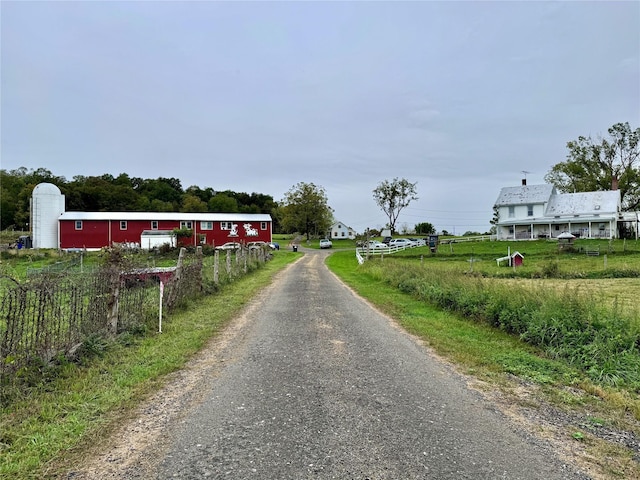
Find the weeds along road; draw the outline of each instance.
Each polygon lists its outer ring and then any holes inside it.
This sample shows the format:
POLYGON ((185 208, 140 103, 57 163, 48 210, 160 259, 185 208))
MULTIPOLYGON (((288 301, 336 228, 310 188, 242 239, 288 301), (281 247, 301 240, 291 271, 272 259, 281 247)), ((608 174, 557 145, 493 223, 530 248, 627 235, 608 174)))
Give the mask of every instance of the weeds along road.
POLYGON ((305 255, 287 270, 249 312, 249 318, 229 346, 225 366, 203 381, 204 395, 172 427, 163 432, 164 444, 152 465, 133 467, 120 478, 198 479, 209 478, 240 479, 496 479, 535 479, 586 478, 559 461, 545 444, 520 431, 479 394, 467 388, 464 380, 430 355, 425 348, 341 284, 323 264, 328 252, 303 249, 305 255))

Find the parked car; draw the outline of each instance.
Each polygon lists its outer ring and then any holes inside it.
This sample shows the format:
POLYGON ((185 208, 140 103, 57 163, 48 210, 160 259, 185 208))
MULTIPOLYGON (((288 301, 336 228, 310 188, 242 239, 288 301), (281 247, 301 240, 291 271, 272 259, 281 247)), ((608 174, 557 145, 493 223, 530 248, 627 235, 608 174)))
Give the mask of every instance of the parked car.
POLYGON ((389 247, 388 245, 379 241, 375 240, 371 240, 363 244, 363 248, 376 249, 385 249, 389 247))
POLYGON ((237 242, 228 242, 214 248, 217 250, 237 250, 241 248, 241 244, 237 242))
POLYGON ((427 240, 423 238, 409 238, 409 240, 413 242, 415 246, 426 246, 427 244, 427 240))
POLYGON ((389 247, 406 247, 404 248, 415 246, 413 242, 407 238, 398 238, 396 239, 392 239, 389 243, 389 247))
POLYGON ((269 247, 273 250, 279 250, 280 248, 280 247, 279 243, 275 242, 271 242, 270 244, 269 242, 269 247))
POLYGON ((382 241, 381 243, 387 244, 387 246, 392 239, 392 237, 390 236, 385 236, 382 241))
POLYGON ((332 248, 332 241, 328 239, 321 239, 319 243, 320 248, 323 249, 328 248, 332 248))
POLYGON ((267 245, 267 243, 263 241, 253 241, 255 242, 251 242, 247 243, 247 248, 250 250, 261 249, 266 247, 267 245))

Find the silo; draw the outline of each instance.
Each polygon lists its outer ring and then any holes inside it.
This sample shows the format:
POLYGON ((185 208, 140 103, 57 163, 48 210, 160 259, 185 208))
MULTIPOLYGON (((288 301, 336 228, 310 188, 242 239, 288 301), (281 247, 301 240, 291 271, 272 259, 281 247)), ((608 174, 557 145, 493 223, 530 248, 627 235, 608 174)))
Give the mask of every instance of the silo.
POLYGON ((49 183, 41 183, 35 187, 32 194, 31 207, 31 227, 33 248, 58 248, 58 220, 60 216, 65 210, 65 197, 61 193, 60 189, 56 185, 49 183))

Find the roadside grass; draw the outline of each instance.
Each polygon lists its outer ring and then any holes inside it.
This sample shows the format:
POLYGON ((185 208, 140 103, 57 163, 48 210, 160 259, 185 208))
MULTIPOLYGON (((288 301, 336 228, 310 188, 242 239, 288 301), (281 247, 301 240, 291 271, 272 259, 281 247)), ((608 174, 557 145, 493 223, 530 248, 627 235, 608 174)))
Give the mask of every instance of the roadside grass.
POLYGON ((145 337, 125 336, 119 342, 104 345, 93 356, 80 364, 64 363, 53 378, 28 391, 20 399, 0 411, 0 478, 40 479, 55 476, 63 465, 73 465, 82 455, 83 449, 105 437, 130 408, 159 387, 168 373, 178 370, 245 305, 250 298, 272 281, 273 276, 300 256, 289 252, 275 252, 274 258, 262 268, 211 295, 190 303, 188 308, 177 312, 163 323, 163 333, 145 337))
MULTIPOLYGON (((398 282, 390 283, 376 270, 390 267, 394 261, 386 258, 381 262, 371 262, 369 266, 359 267, 352 252, 335 252, 326 259, 329 268, 360 295, 398 321, 403 328, 422 339, 438 355, 457 366, 460 371, 480 381, 479 388, 489 392, 500 392, 512 403, 526 409, 536 409, 550 403, 567 417, 559 434, 566 453, 577 454, 584 463, 597 470, 602 478, 640 478, 639 451, 627 447, 623 442, 607 441, 607 429, 614 429, 640 436, 640 402, 637 386, 617 385, 609 379, 591 376, 562 357, 551 356, 540 347, 526 343, 517 336, 475 319, 472 310, 462 315, 443 309, 403 291, 398 282), (598 419, 596 426, 589 419, 598 419)), ((397 261, 394 271, 407 271, 404 262, 397 261)), ((458 295, 473 297, 474 291, 458 295)), ((407 273, 408 282, 413 273, 407 273)))

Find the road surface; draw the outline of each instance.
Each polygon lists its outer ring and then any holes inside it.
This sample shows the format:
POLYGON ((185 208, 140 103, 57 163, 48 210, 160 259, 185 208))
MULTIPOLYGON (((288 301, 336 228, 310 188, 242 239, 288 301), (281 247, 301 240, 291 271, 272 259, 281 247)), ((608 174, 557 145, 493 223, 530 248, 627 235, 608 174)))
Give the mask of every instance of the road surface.
POLYGON ((588 478, 557 459, 548 444, 521 431, 450 368, 431 355, 427 349, 339 282, 323 263, 328 252, 303 249, 305 255, 281 274, 273 285, 250 306, 236 334, 229 341, 215 366, 198 380, 199 398, 180 411, 179 421, 168 422, 155 445, 148 445, 142 459, 101 478, 214 479, 339 479, 343 480, 424 479, 569 479, 588 478))

